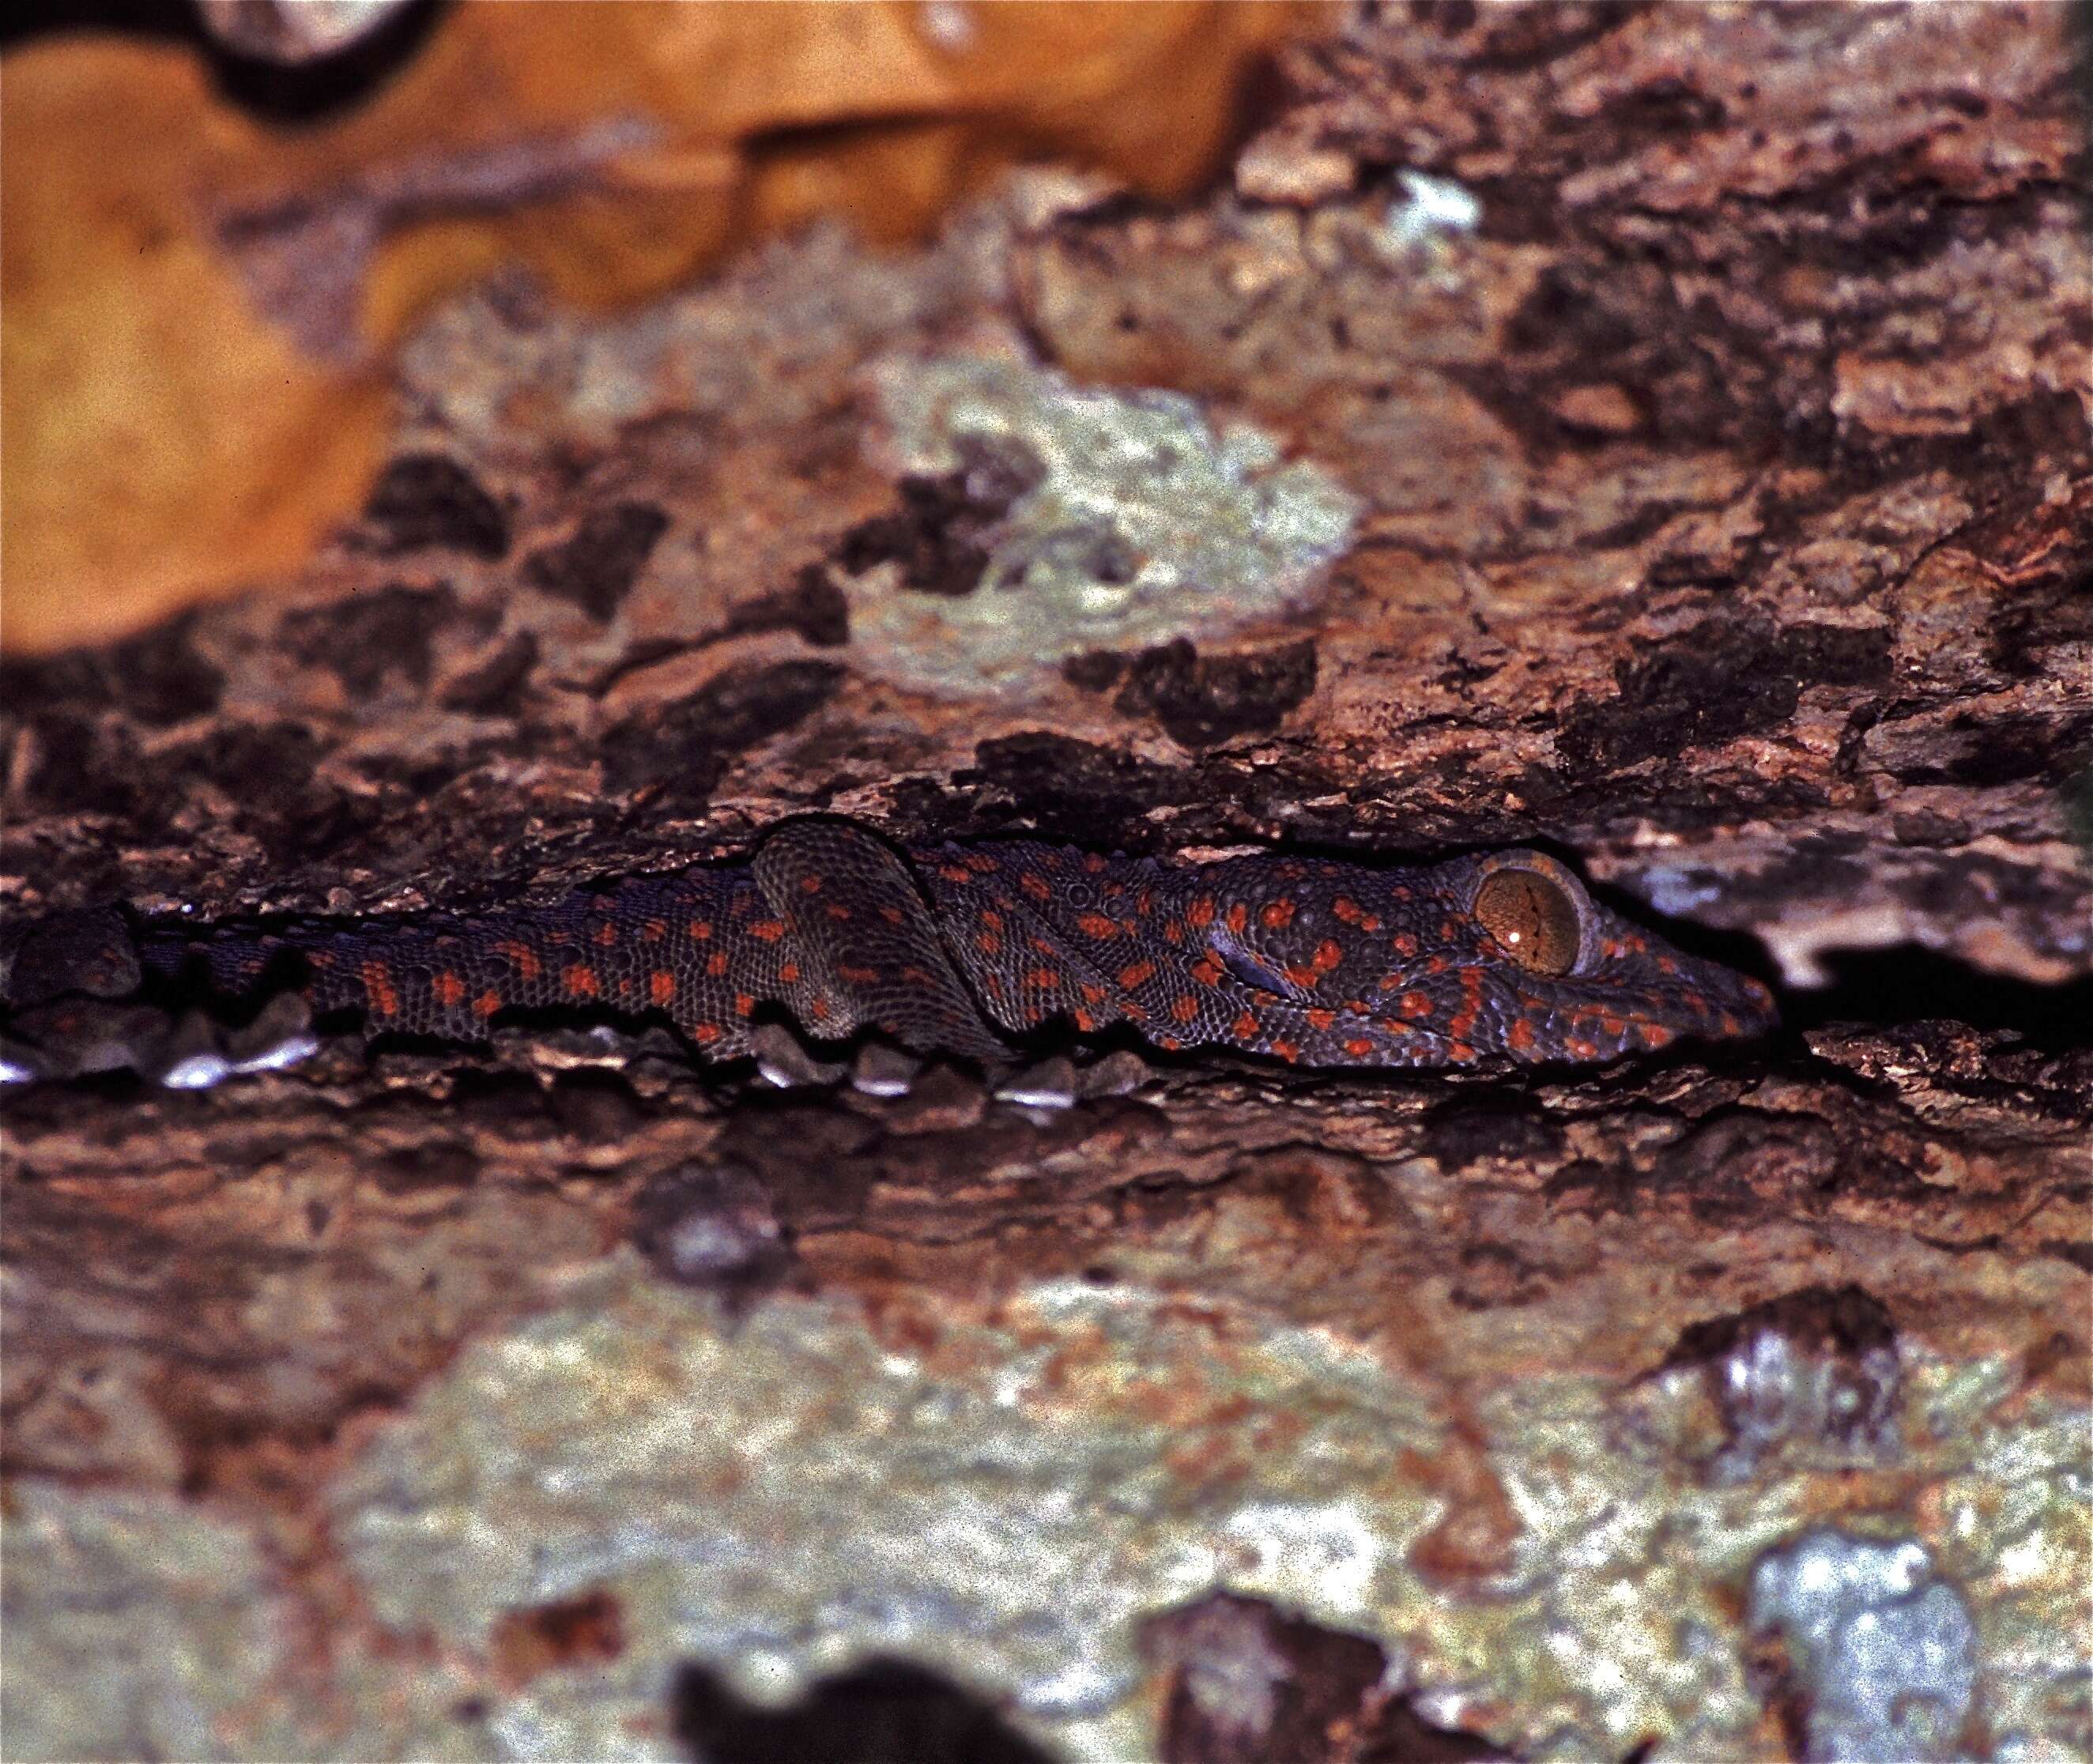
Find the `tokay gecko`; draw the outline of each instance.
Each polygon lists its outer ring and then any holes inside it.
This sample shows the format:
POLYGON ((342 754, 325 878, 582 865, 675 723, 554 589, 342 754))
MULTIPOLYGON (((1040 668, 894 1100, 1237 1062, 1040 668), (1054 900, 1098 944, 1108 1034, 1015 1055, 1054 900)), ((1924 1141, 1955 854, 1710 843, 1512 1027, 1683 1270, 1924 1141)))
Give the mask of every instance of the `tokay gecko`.
POLYGON ((668 1020, 706 1060, 752 1054, 756 1024, 780 1010, 817 1042, 873 1031, 908 1048, 1000 1062, 1050 1023, 1090 1038, 1124 1027, 1163 1051, 1220 1046, 1303 1066, 1437 1068, 1597 1061, 1673 1042, 1754 1035, 1773 1022, 1773 999, 1760 982, 1674 949, 1594 902, 1571 871, 1545 853, 1511 849, 1403 871, 1271 853, 1191 865, 1110 856, 1020 839, 964 846, 900 846, 849 820, 809 817, 776 825, 748 860, 627 879, 552 904, 470 916, 200 927, 147 919, 135 928, 130 960, 163 979, 201 972, 215 994, 238 999, 295 986, 319 1014, 356 1010, 370 1029, 475 1042, 505 1011, 556 1007, 668 1020))

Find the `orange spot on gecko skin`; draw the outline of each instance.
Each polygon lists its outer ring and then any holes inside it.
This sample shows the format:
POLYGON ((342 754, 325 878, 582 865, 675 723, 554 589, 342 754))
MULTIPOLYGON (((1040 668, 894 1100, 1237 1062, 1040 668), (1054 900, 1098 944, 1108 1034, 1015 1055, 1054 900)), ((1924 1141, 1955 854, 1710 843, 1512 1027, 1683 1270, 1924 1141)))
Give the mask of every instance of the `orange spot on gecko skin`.
POLYGON ((439 1003, 446 1008, 454 1008, 463 1001, 466 990, 464 982, 456 973, 446 970, 437 974, 432 982, 432 991, 439 1003))
POLYGON ((593 934, 595 942, 600 946, 608 947, 616 943, 619 934, 618 927, 614 922, 607 920, 600 925, 593 934))
POLYGON ((708 1045, 722 1038, 723 1032, 717 1025, 709 1022, 699 1022, 692 1026, 690 1033, 693 1040, 702 1045, 708 1045))
POLYGON ((881 977, 879 969, 873 966, 845 964, 838 962, 836 971, 838 977, 849 984, 864 985, 876 983, 881 977))
POLYGON ((1399 956, 1407 958, 1415 956, 1418 953, 1419 945, 1416 938, 1408 932, 1398 932, 1391 938, 1391 946, 1399 956))
POLYGON ((1138 917, 1145 918, 1151 915, 1154 902, 1154 891, 1152 887, 1143 886, 1136 894, 1136 912, 1138 917))
POLYGON ((1080 984, 1079 990, 1086 1001, 1093 1004, 1102 1003, 1107 995, 1107 988, 1096 983, 1086 982, 1080 984))
POLYGON ((1198 1008, 1198 1000, 1190 995, 1180 995, 1173 1000, 1170 1008, 1171 1014, 1175 1020, 1181 1023, 1189 1023, 1197 1016, 1198 1008))
POLYGON ((734 1002, 736 1014, 745 1018, 752 1015, 756 1002, 752 995, 743 993, 736 995, 734 1002))
POLYGON ((904 923, 904 915, 899 908, 890 905, 882 905, 878 908, 881 917, 890 926, 899 927, 904 923))
POLYGON ((973 879, 973 873, 956 863, 947 863, 938 865, 938 874, 946 880, 960 884, 970 883, 973 879))
POLYGON ((1083 856, 1082 865, 1086 871, 1093 874, 1102 873, 1107 867, 1107 861, 1101 854, 1090 853, 1083 856))
POLYGON ((1349 1039, 1343 1044, 1345 1051, 1354 1058, 1363 1059, 1371 1055, 1375 1051, 1375 1044, 1370 1040, 1361 1038, 1349 1039))
POLYGON ((1429 997, 1423 993, 1411 991, 1402 994, 1397 1002, 1398 1011, 1402 1017, 1414 1021, 1428 1017, 1433 1013, 1433 1005, 1429 997))
MULTIPOLYGON (((1609 1036, 1618 1038, 1625 1033, 1627 1025, 1623 1019, 1610 1013, 1604 1013, 1599 1019, 1601 1029, 1609 1036)), ((1729 1032, 1734 1034, 1733 1021, 1726 1016, 1723 1025, 1729 1032)))
POLYGON ((495 991, 490 989, 483 992, 474 1002, 472 1008, 474 1013, 483 1020, 491 1018, 500 1008, 501 1000, 495 991))
POLYGON ((1191 977, 1201 984, 1210 987, 1216 986, 1220 982, 1223 969, 1210 956, 1193 964, 1190 970, 1191 977))
POLYGON ((1675 1033, 1666 1026, 1652 1024, 1640 1026, 1640 1035, 1644 1047, 1651 1050, 1660 1049, 1675 1039, 1675 1033))
POLYGON ((509 940, 496 943, 496 951, 513 962, 522 978, 527 982, 537 980, 542 971, 542 965, 537 956, 527 945, 518 941, 509 940))
POLYGON ((709 921, 694 919, 688 924, 688 932, 692 939, 700 942, 709 940, 713 932, 713 927, 709 921))
POLYGON ((977 874, 986 875, 995 873, 999 867, 997 860, 986 852, 974 852, 966 856, 961 860, 977 874))
POLYGON ((1022 984, 1040 990, 1056 990, 1060 987, 1061 977, 1057 971, 1043 966, 1026 971, 1021 977, 1022 984))
POLYGON ((820 891, 823 886, 823 878, 817 873, 811 873, 801 878, 798 886, 803 893, 811 895, 820 891))
POLYGON ((1194 899, 1189 908, 1185 916, 1187 921, 1194 930, 1203 930, 1212 923, 1216 910, 1216 902, 1211 895, 1202 895, 1194 899))
POLYGON ((1519 1053, 1529 1052, 1536 1044, 1536 1036, 1533 1025, 1523 1016, 1514 1020, 1506 1029, 1505 1038, 1506 1044, 1513 1051, 1519 1053))
POLYGON ((1254 1017, 1248 1012, 1243 1012, 1231 1026, 1233 1034, 1240 1040, 1246 1042, 1254 1040, 1259 1033, 1259 1025, 1254 1017))
POLYGON ((1297 1045, 1288 1040, 1275 1040, 1269 1044, 1269 1052, 1275 1056, 1290 1063, 1298 1061, 1299 1050, 1297 1045))
POLYGON ((1107 938, 1117 934, 1118 926, 1112 919, 1096 912, 1086 912, 1080 917, 1076 922, 1078 929, 1090 937, 1099 938, 1107 938))
POLYGON ((756 921, 748 928, 751 935, 767 943, 774 943, 785 935, 787 927, 782 921, 772 919, 756 921))
POLYGON ((1094 1032, 1097 1027, 1097 1021, 1094 1014, 1086 1008, 1078 1007, 1072 1013, 1073 1021, 1079 1030, 1086 1034, 1094 1032))
POLYGON ((1144 959, 1128 965, 1121 970, 1118 977, 1120 985, 1126 990, 1134 990, 1154 977, 1157 968, 1152 960, 1144 959))
POLYGON ((1472 1034, 1481 1008, 1481 977, 1476 971, 1468 969, 1459 975, 1459 982, 1463 997, 1463 1008, 1453 1016, 1448 1026, 1450 1034, 1458 1040, 1464 1040, 1472 1034))
POLYGON ((642 930, 642 940, 651 943, 661 941, 667 934, 667 926, 665 921, 658 919, 647 921, 642 930))
POLYGON ((1003 938, 993 930, 984 930, 977 934, 976 940, 977 946, 985 954, 994 955, 1002 948, 1003 938))
POLYGON ((831 1007, 826 999, 817 996, 809 1001, 807 1008, 808 1016, 816 1021, 824 1021, 831 1015, 831 1007))
POLYGON ((586 964, 577 963, 568 966, 562 973, 563 984, 569 995, 578 997, 592 997, 598 995, 600 989, 599 977, 595 970, 586 964))
POLYGON ((729 958, 725 950, 714 952, 707 960, 705 972, 708 977, 717 978, 725 976, 730 965, 729 958))
POLYGON ((833 902, 826 905, 825 911, 827 917, 835 922, 847 922, 852 917, 852 911, 849 907, 833 902))
POLYGON ((1181 1038, 1174 1035, 1163 1034, 1156 1037, 1156 1045, 1166 1051, 1175 1052, 1182 1049, 1184 1043, 1181 1038))
POLYGON ((1315 1008, 1308 1010, 1305 1014, 1311 1026, 1318 1030, 1326 1030, 1332 1027, 1336 1019, 1336 1012, 1324 1008, 1315 1008))
POLYGON ((1311 965, 1320 973, 1328 973, 1341 963, 1343 953, 1341 947, 1334 940, 1326 939, 1318 944, 1311 958, 1311 965))
POLYGON ((788 986, 796 984, 800 977, 800 971, 798 963, 792 961, 787 961, 781 965, 778 973, 778 979, 781 983, 788 986))
POLYGON ((1043 902, 1051 899, 1053 891, 1044 879, 1028 871, 1019 878, 1019 886, 1025 893, 1035 899, 1043 902))
POLYGON ((999 932, 1004 928, 1005 921, 1002 914, 991 908, 982 911, 979 916, 979 922, 988 929, 999 932))
POLYGON ((1320 971, 1310 965, 1303 964, 1289 964, 1281 971, 1285 977, 1294 986, 1304 990, 1312 988, 1320 977, 1320 971))
POLYGON ((654 970, 649 977, 649 988, 652 1002, 657 1007, 666 1007, 671 1003, 675 995, 676 983, 674 973, 665 970, 654 970))
POLYGON ((1260 921, 1268 928, 1281 929, 1291 924, 1297 912, 1297 904, 1291 899, 1283 899, 1268 903, 1259 913, 1260 921))
POLYGON ((1381 921, 1379 916, 1362 907, 1350 898, 1340 895, 1332 901, 1332 911, 1340 921, 1370 933, 1380 929, 1381 921))
POLYGON ((399 1000, 387 965, 383 961, 366 960, 362 964, 361 974, 371 1008, 380 1016, 391 1016, 397 1013, 399 1000))
POLYGON ((1248 908, 1246 904, 1237 901, 1230 905, 1224 917, 1224 923, 1230 932, 1240 935, 1246 930, 1248 921, 1248 908))
POLYGON ((1178 921, 1173 919, 1166 921, 1163 926, 1161 934, 1165 942, 1173 946, 1181 945, 1184 934, 1182 928, 1178 921))

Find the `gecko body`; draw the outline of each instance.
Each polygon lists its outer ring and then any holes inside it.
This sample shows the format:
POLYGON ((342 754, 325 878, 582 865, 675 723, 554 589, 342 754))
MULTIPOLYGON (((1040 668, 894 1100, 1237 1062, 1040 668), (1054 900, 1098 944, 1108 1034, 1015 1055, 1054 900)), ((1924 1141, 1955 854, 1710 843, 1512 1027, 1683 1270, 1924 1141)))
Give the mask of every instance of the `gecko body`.
POLYGON ((372 1030, 478 1042, 505 1012, 561 1007, 666 1019, 708 1060, 751 1055, 756 1023, 778 1009, 821 1042, 874 1032, 908 1047, 999 1062, 1051 1024, 1091 1038, 1124 1026, 1164 1051, 1222 1047, 1304 1066, 1429 1069, 1594 1061, 1662 1048, 1684 1036, 1711 1040, 1758 1034, 1773 1021, 1772 998, 1757 982, 1680 951, 1594 902, 1572 872, 1545 853, 1514 849, 1404 871, 1271 853, 1181 865, 1016 840, 969 846, 898 846, 856 821, 813 817, 778 824, 746 860, 635 878, 550 904, 471 916, 209 929, 146 921, 136 944, 145 971, 170 977, 202 964, 215 993, 249 996, 287 973, 320 1013, 357 1010, 372 1030))

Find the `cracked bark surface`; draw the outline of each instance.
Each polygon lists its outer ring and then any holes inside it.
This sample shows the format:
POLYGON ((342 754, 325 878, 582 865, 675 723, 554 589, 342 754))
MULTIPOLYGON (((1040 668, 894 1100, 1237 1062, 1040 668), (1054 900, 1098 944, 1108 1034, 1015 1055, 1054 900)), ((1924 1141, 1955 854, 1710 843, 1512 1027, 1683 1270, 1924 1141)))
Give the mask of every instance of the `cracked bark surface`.
MULTIPOLYGON (((6 669, 1 863, 11 912, 111 898, 205 913, 470 907, 743 848, 778 814, 831 807, 921 838, 1026 830, 1142 852, 1261 843, 1425 857, 1493 843, 1552 844, 1679 940, 1783 982, 1789 1028, 1763 1046, 1520 1086, 1313 1076, 1201 1062, 1052 1118, 992 1102, 966 1073, 934 1069, 905 1099, 777 1094, 694 1071, 659 1037, 519 1033, 486 1056, 332 1042, 308 1066, 183 1096, 114 1081, 19 1092, 8 1101, 6 1463, 15 1479, 188 1502, 261 1538, 269 1588, 332 1652, 295 1645, 239 1707, 280 1748, 319 1742, 253 1712, 289 1685, 372 1675, 398 1631, 340 1544, 332 1487, 468 1353, 598 1277, 724 1294, 726 1317, 841 1303, 888 1350, 932 1363, 1045 1281, 1151 1294, 1209 1322, 1216 1363, 1261 1333, 1315 1328, 1428 1393, 1445 1442, 1401 1470, 1440 1507, 1403 1542, 1403 1571, 1447 1609, 1505 1596, 1539 1522, 1499 1454, 1522 1389, 1588 1379, 1628 1454, 1653 1437, 1696 1487, 1794 1480, 1794 1511, 1892 1521, 1942 1548, 1915 1368, 1996 1367, 1986 1425, 2088 1401, 2093 905, 2085 854, 2093 739, 2093 479, 2085 163, 2060 9, 1945 5, 1921 9, 1427 8, 1358 20, 1292 56, 1287 105, 1211 201, 1159 212, 1036 179, 900 261, 817 234, 622 326, 581 325, 504 288, 441 319, 410 357, 410 421, 363 522, 295 579, 115 647, 6 669), (897 470, 866 378, 869 363, 989 340, 1087 384, 1170 388, 1280 436, 1360 500, 1350 547, 1288 610, 1160 644, 1096 648, 991 693, 939 696, 900 681, 860 635, 870 596, 979 589, 1013 485, 897 470), (1756 1409, 1724 1369, 1767 1337, 1834 1395, 1756 1409), (1405 232, 1423 174, 1474 193, 1476 227, 1405 232), (695 1220, 724 1248, 696 1264, 661 1247, 695 1220)), ((1398 1664, 1427 1714, 1316 1714, 1318 1756, 1488 1742, 1519 1756, 1568 1730, 1580 1755, 1625 1755, 1636 1740, 1415 1639, 1398 1664)), ((546 1674, 655 1648, 616 1585, 574 1620, 518 1615, 437 1638, 463 1691, 405 1727, 334 1711, 360 1744, 457 1742, 546 1674)), ((1173 1756, 1303 1756, 1302 1699, 1201 1702, 1192 1624, 1116 1708, 1173 1756)), ((1724 1731, 1739 1755, 1808 1752, 1813 1680, 1797 1655, 1750 1679, 1761 1713, 1724 1731)), ((1256 1455, 1202 1461, 1188 1420, 1182 1485, 1259 1481, 1256 1455)), ((1035 1738, 1068 1737, 1040 1693, 994 1681, 1035 1738)), ((706 1743, 664 1689, 644 1744, 706 1743)), ((1358 1649, 1366 1607, 1315 1614, 1358 1649)), ((1312 1603, 1285 1576, 1246 1591, 1312 1603)))

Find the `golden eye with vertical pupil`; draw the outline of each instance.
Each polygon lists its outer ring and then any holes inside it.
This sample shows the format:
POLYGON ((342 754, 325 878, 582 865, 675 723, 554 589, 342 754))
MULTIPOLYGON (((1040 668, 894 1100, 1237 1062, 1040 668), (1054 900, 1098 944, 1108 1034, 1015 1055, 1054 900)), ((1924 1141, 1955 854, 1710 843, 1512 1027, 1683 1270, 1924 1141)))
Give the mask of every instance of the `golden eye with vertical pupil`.
POLYGON ((1530 972, 1550 977, 1566 974, 1575 964, 1581 944, 1580 919, 1575 905, 1562 886, 1544 875, 1523 869, 1506 868, 1487 877, 1478 891, 1472 910, 1476 920, 1514 963, 1530 972))

